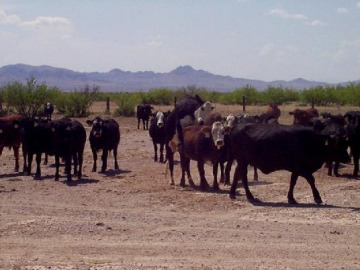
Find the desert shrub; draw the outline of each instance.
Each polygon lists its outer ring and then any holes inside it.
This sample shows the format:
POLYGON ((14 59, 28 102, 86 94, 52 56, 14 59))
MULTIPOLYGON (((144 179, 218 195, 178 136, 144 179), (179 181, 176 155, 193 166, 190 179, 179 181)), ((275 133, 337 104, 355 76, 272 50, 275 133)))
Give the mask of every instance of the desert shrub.
POLYGON ((48 102, 54 102, 57 98, 61 91, 56 87, 48 87, 45 83, 37 84, 36 78, 31 78, 24 84, 20 82, 15 81, 8 84, 4 87, 2 95, 3 101, 6 104, 7 110, 13 109, 13 111, 22 115, 30 117, 33 117, 37 115, 41 115, 43 109, 43 105, 48 102))
POLYGON ((97 95, 99 91, 99 87, 94 85, 93 87, 86 85, 85 87, 75 91, 69 94, 64 97, 61 98, 65 99, 61 101, 65 103, 65 116, 70 117, 87 117, 90 113, 89 109, 93 102, 97 99, 97 95))
POLYGON ((136 95, 128 93, 121 93, 117 95, 115 101, 118 107, 114 112, 114 116, 127 116, 125 117, 134 116, 135 114, 135 109, 137 104, 144 103, 142 98, 141 95, 136 95))
POLYGON ((171 105, 174 99, 174 93, 172 90, 165 88, 161 88, 159 89, 153 89, 148 92, 146 96, 147 96, 146 101, 148 102, 142 102, 145 103, 157 105, 171 105))

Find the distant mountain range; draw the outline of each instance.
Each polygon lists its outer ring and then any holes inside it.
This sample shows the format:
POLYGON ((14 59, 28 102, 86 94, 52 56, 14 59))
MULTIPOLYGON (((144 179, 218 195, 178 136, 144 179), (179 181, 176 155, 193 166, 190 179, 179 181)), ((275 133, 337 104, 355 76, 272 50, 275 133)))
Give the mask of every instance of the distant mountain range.
MULTIPOLYGON (((100 91, 105 92, 116 92, 125 91, 129 92, 138 91, 146 91, 158 88, 164 88, 177 89, 190 86, 202 87, 208 90, 222 92, 228 92, 246 86, 251 86, 260 91, 265 89, 269 86, 289 88, 298 90, 307 89, 317 86, 322 86, 331 85, 324 82, 307 81, 301 78, 289 81, 273 81, 269 82, 226 76, 216 75, 203 70, 196 70, 189 66, 181 66, 167 73, 156 73, 151 71, 133 72, 125 71, 118 69, 114 69, 108 72, 103 73, 97 72, 76 72, 68 69, 52 67, 47 65, 35 66, 20 64, 14 65, 7 65, 0 68, 0 86, 1 86, 13 81, 25 82, 29 79, 33 77, 40 83, 45 83, 49 86, 56 86, 65 91, 71 91, 82 88, 86 85, 95 85, 100 87, 100 91)), ((354 82, 359 83, 360 81, 354 82)))

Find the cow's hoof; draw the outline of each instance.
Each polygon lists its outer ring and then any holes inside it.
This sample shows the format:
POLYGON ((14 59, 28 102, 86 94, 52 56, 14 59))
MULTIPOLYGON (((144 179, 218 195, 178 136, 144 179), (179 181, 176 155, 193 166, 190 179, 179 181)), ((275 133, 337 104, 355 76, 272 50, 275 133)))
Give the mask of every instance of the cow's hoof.
POLYGON ((213 188, 214 191, 219 191, 219 186, 218 185, 214 185, 213 188))
POLYGON ((323 203, 321 198, 315 198, 314 200, 317 205, 319 205, 323 203))
POLYGON ((292 205, 294 205, 298 204, 296 200, 293 198, 288 198, 288 203, 292 205))
POLYGON ((234 199, 232 200, 236 199, 236 197, 235 193, 230 193, 229 195, 230 199, 234 199))
POLYGON ((41 176, 37 175, 35 175, 34 178, 34 180, 41 180, 41 176))

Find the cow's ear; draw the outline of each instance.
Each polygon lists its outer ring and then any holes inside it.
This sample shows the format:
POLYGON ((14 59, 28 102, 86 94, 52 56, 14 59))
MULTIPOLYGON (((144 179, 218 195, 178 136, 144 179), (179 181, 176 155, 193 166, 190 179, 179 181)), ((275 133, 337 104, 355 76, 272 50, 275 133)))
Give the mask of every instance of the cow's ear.
POLYGON ((90 127, 93 123, 93 120, 88 120, 90 119, 86 120, 86 122, 90 127))
POLYGON ((201 132, 206 135, 204 136, 208 138, 209 138, 211 134, 211 127, 209 126, 204 126, 201 128, 201 132))
POLYGON ((204 102, 196 93, 195 98, 196 99, 198 103, 203 104, 204 102))

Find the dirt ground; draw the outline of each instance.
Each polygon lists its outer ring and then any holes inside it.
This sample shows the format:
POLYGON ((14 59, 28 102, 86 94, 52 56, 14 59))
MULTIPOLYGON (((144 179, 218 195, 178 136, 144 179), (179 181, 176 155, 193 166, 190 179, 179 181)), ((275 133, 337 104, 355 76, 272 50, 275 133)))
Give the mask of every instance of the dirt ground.
MULTIPOLYGON (((254 206, 246 200, 241 184, 239 184, 237 200, 229 199, 229 187, 221 185, 219 192, 201 191, 196 188, 179 186, 180 170, 178 163, 175 167, 176 186, 171 186, 166 171, 166 164, 153 162, 153 148, 147 131, 136 129, 136 118, 116 118, 120 125, 121 139, 119 150, 119 161, 120 171, 114 171, 113 156, 108 159, 108 173, 92 173, 92 154, 87 140, 84 160, 83 179, 73 186, 67 185, 64 177, 55 183, 53 157, 48 166, 42 166, 43 180, 36 180, 32 177, 13 172, 14 160, 12 152, 5 148, 0 159, 0 269, 360 269, 360 180, 349 178, 353 168, 352 164, 343 165, 340 170, 342 177, 328 177, 325 167, 315 173, 316 183, 324 202, 321 207, 314 204, 310 188, 304 179, 300 178, 294 192, 299 204, 295 206, 288 205, 286 196, 289 185, 289 172, 281 171, 266 175, 260 173, 258 183, 250 182, 250 189, 263 203, 254 206)), ((292 123, 288 113, 290 106, 281 106, 282 114, 279 122, 287 124, 292 123)), ((216 106, 221 113, 240 112, 238 107, 216 106)), ((92 109, 94 114, 101 114, 104 110, 102 104, 96 104, 92 109)), ((195 183, 199 185, 196 164, 192 161, 192 170, 195 183)), ((206 166, 207 181, 212 184, 211 168, 206 166)), ((249 112, 260 113, 264 107, 249 107, 249 112)), ((320 108, 320 110, 343 112, 343 108, 320 108)), ((83 124, 87 119, 79 119, 83 124)), ((90 129, 86 125, 87 135, 90 129)))

